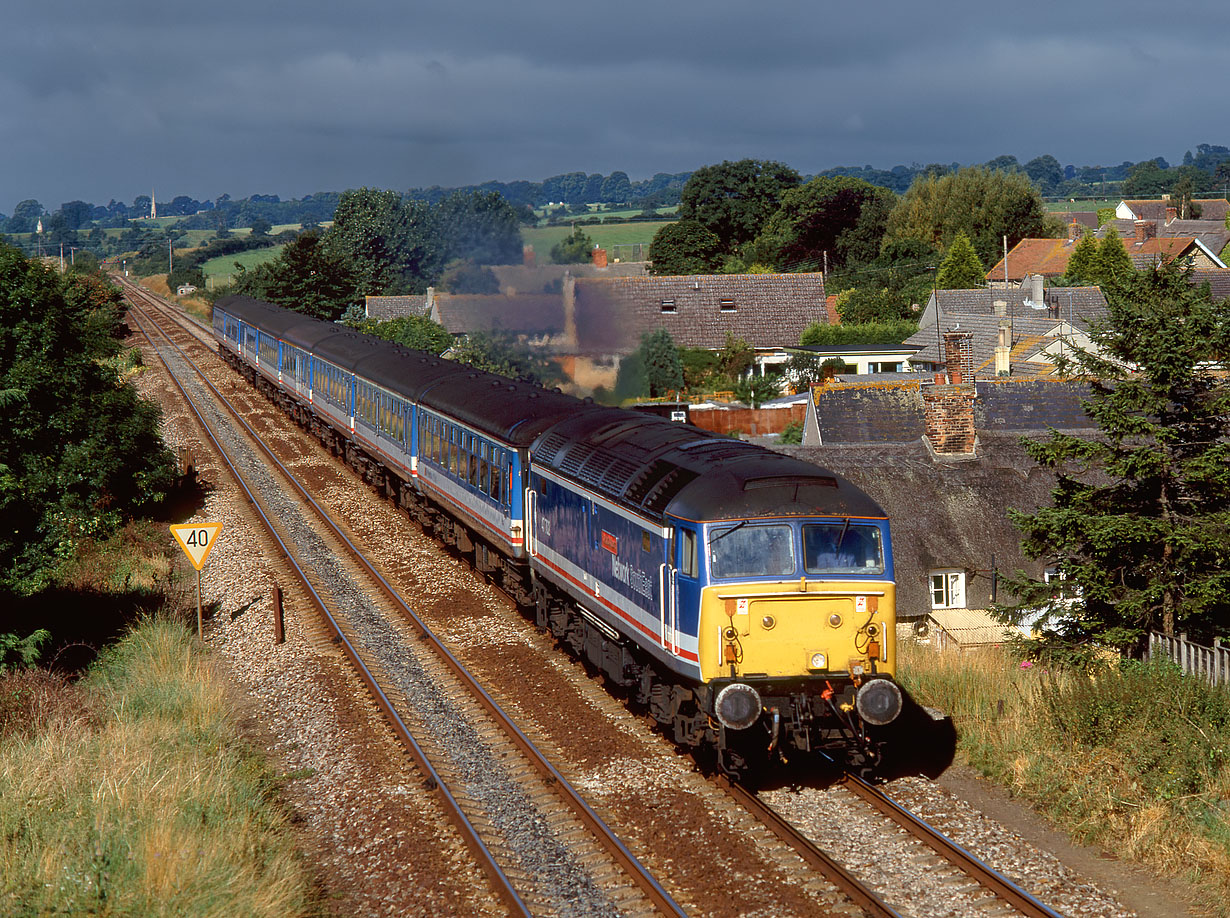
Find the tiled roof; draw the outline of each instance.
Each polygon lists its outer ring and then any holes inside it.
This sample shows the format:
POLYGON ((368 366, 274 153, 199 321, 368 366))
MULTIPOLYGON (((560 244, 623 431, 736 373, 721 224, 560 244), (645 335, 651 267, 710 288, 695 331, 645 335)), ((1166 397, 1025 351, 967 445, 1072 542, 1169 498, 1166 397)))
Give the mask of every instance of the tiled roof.
POLYGON ((436 293, 432 315, 453 335, 477 332, 506 332, 516 335, 540 336, 561 334, 564 329, 564 309, 562 296, 558 294, 518 295, 473 295, 436 293))
POLYGON ((411 316, 422 316, 426 314, 426 299, 422 294, 406 296, 365 296, 365 303, 366 313, 369 317, 381 319, 390 319, 411 316))
MULTIPOLYGON (((1126 199, 1122 202, 1140 219, 1164 221, 1167 208, 1176 206, 1176 201, 1161 199, 1126 199)), ((1200 219, 1205 220, 1213 220, 1224 221, 1230 209, 1230 203, 1224 198, 1211 198, 1209 199, 1193 199, 1192 203, 1200 208, 1200 219)))
POLYGON ((822 273, 797 274, 768 274, 663 276, 612 278, 577 278, 575 282, 575 310, 578 347, 581 352, 628 352, 636 348, 642 334, 665 327, 678 346, 721 348, 728 332, 759 349, 797 345, 804 329, 812 323, 828 324, 822 273))
MULTIPOLYGON (((1066 272, 1068 263, 1076 244, 1075 240, 1039 239, 1026 238, 1020 241, 1008 254, 1008 281, 1019 281, 1032 274, 1058 278, 1066 272)), ((1134 242, 1134 235, 1121 238, 1134 264, 1138 269, 1178 257, 1192 254, 1196 244, 1195 237, 1153 236, 1140 243, 1134 242)), ((988 281, 1004 281, 1004 263, 1002 259, 985 275, 988 281)))
MULTIPOLYGON (((1148 221, 1153 234, 1158 237, 1188 237, 1198 239, 1214 254, 1219 254, 1230 240, 1230 234, 1223 221, 1207 220, 1183 220, 1175 219, 1166 224, 1161 221, 1148 221)), ((1098 236, 1103 237, 1109 230, 1114 230, 1124 239, 1129 241, 1134 239, 1136 234, 1135 220, 1115 219, 1107 222, 1098 232, 1098 236)))
MULTIPOLYGON (((1078 240, 1026 238, 1019 241, 1008 254, 1008 281, 1019 281, 1032 273, 1047 277, 1056 277, 1065 273, 1070 256, 1078 240)), ((988 281, 1004 281, 1004 260, 1000 259, 1001 260, 984 275, 988 281)))

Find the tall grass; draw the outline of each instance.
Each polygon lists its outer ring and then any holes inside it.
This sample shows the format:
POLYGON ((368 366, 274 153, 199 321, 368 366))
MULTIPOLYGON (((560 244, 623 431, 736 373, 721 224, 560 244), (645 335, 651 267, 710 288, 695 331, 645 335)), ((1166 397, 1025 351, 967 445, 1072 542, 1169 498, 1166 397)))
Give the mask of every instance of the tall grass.
POLYGON ((1170 663, 1112 662, 1088 674, 1015 659, 1000 649, 963 654, 940 654, 914 645, 902 648, 904 680, 917 699, 952 714, 960 737, 958 753, 965 761, 1026 799, 1085 843, 1098 845, 1169 875, 1182 876, 1206 890, 1218 914, 1230 914, 1230 694, 1184 675, 1170 663))
POLYGON ((289 828, 277 804, 277 780, 244 745, 230 719, 223 681, 193 646, 188 630, 171 621, 151 618, 106 652, 80 685, 48 684, 48 678, 19 675, 0 681, 0 913, 15 916, 57 914, 180 916, 295 916, 315 913, 310 873, 293 849, 289 828))

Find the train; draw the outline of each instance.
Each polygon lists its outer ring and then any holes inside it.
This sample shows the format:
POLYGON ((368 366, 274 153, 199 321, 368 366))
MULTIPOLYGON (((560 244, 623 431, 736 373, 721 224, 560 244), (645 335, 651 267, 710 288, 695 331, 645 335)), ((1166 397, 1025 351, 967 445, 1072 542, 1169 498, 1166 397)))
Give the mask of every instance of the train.
POLYGON ((889 519, 873 499, 838 474, 781 453, 654 415, 599 404, 395 344, 248 297, 225 296, 213 308, 212 328, 221 357, 420 525, 508 593, 534 621, 635 707, 648 713, 670 739, 736 780, 796 756, 814 757, 873 774, 909 698, 897 681, 895 581, 889 519))

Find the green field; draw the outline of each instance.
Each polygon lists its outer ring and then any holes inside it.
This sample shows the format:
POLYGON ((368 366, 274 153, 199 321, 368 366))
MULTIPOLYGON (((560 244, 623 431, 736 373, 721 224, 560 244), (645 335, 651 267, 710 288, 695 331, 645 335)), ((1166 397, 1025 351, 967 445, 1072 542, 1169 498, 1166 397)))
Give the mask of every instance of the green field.
POLYGON ((211 277, 223 277, 232 275, 235 270, 235 262, 241 264, 247 271, 276 258, 286 246, 280 245, 271 247, 247 251, 231 255, 220 256, 209 260, 202 265, 202 270, 208 282, 211 277))
POLYGON ((1096 212, 1099 208, 1116 207, 1123 198, 1116 197, 1114 198, 1086 199, 1050 201, 1044 203, 1044 208, 1049 212, 1096 212))
MULTIPOLYGON (((582 228, 594 241, 597 246, 606 250, 610 258, 622 257, 614 247, 618 245, 641 244, 648 246, 656 232, 670 221, 643 222, 603 225, 587 225, 582 228)), ((550 249, 573 231, 571 225, 522 228, 522 237, 525 244, 533 245, 538 263, 550 262, 550 249)))

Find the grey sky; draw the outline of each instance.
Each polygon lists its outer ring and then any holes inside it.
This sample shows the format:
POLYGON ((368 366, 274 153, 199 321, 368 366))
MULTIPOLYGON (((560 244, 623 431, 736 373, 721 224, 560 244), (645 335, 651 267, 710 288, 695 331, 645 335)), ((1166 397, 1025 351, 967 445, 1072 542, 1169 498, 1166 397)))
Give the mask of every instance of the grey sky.
POLYGON ((31 197, 51 210, 74 198, 101 204, 155 191, 159 199, 274 193, 286 198, 368 185, 390 188, 541 178, 567 171, 626 171, 634 179, 747 156, 780 160, 807 174, 837 165, 983 161, 1008 152, 1023 161, 1047 152, 1066 164, 1109 164, 1161 155, 1174 162, 1198 143, 1230 143, 1222 85, 1211 78, 1223 61, 1230 5, 1202 1, 1172 11, 1153 2, 1090 0, 1009 5, 961 0, 936 6, 887 0, 876 3, 696 0, 589 5, 555 0, 418 2, 112 0, 109 4, 42 0, 9 10, 0 49, 0 126, 6 167, 0 175, 0 213, 31 197))

